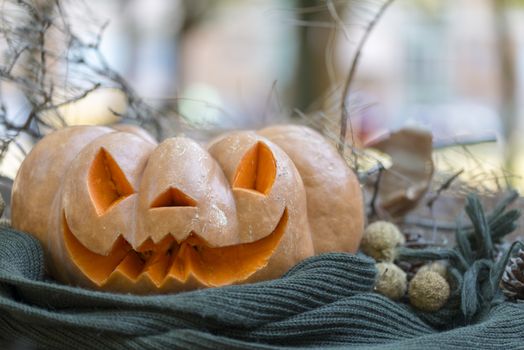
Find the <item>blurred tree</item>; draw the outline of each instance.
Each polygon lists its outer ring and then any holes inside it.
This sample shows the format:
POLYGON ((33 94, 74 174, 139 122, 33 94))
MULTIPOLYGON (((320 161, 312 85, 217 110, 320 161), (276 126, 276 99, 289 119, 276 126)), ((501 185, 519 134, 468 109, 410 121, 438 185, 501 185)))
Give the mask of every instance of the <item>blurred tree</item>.
POLYGON ((325 0, 298 0, 296 12, 299 23, 299 45, 296 68, 296 77, 291 96, 291 106, 299 109, 304 110, 329 90, 334 87, 330 71, 332 67, 330 51, 334 49, 334 41, 336 37, 336 33, 339 29, 335 22, 332 11, 327 6, 331 6, 339 14, 345 13, 351 1, 335 2, 329 2, 325 0))
POLYGON ((517 138, 518 124, 516 100, 516 77, 515 46, 512 38, 510 26, 507 15, 508 6, 524 5, 524 1, 520 0, 491 0, 491 5, 493 9, 496 39, 499 57, 501 84, 500 114, 502 118, 504 137, 506 141, 505 160, 505 166, 512 173, 515 169, 515 160, 518 147, 517 138))

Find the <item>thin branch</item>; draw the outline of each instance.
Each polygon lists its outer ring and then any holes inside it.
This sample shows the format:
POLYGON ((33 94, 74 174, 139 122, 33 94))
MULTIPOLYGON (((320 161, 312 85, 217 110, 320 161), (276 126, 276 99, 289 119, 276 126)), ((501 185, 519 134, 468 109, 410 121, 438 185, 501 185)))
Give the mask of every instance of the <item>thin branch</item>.
POLYGON ((378 197, 379 189, 383 171, 385 170, 384 166, 380 163, 379 163, 377 179, 374 183, 373 190, 373 194, 369 205, 370 207, 370 217, 374 217, 376 214, 376 202, 378 197))
MULTIPOLYGON (((19 135, 28 135, 37 141, 42 135, 42 130, 49 131, 67 124, 59 108, 80 100, 100 88, 109 87, 119 89, 127 98, 127 108, 121 119, 132 119, 160 133, 159 119, 164 118, 164 114, 157 112, 140 98, 123 76, 111 68, 100 51, 103 34, 109 22, 98 25, 96 32, 81 33, 95 39, 88 42, 72 31, 81 22, 92 21, 93 18, 86 16, 79 18, 71 16, 59 0, 43 3, 26 0, 3 0, 0 6, 0 40, 6 43, 0 54, 8 58, 5 63, 0 63, 0 81, 14 85, 24 96, 28 104, 28 112, 23 117, 12 120, 0 94, 0 123, 4 128, 3 133, 0 137, 0 161, 11 143, 16 142, 19 135), (50 28, 53 28, 53 45, 49 45, 50 39, 50 28), (54 82, 57 78, 61 82, 57 89, 54 82)), ((85 12, 90 12, 86 3, 81 3, 85 8, 85 12)))
MULTIPOLYGON (((363 48, 369 37, 372 31, 388 7, 392 4, 394 0, 387 0, 380 8, 374 17, 369 23, 363 35, 357 45, 356 52, 352 61, 347 79, 345 83, 341 98, 340 113, 340 131, 338 149, 341 155, 344 156, 344 148, 347 130, 347 125, 349 120, 351 136, 351 141, 354 146, 354 134, 353 127, 346 100, 350 90, 356 72, 363 48)), ((354 160, 356 168, 358 172, 358 161, 354 153, 355 158, 354 160)))
POLYGON ((275 96, 277 105, 278 105, 279 110, 281 110, 281 106, 279 100, 278 101, 277 86, 277 80, 274 80, 271 87, 270 91, 267 97, 265 107, 262 112, 261 119, 264 124, 265 124, 269 113, 271 101, 273 96, 275 96))
POLYGON ((41 109, 41 111, 51 110, 52 109, 54 110, 82 99, 86 97, 88 95, 101 87, 101 83, 95 83, 92 87, 88 89, 83 91, 82 93, 78 95, 61 102, 50 106, 47 106, 41 109))
POLYGON ((336 8, 332 0, 327 0, 326 4, 329 12, 331 16, 337 25, 337 27, 341 28, 344 34, 345 38, 349 40, 350 37, 346 27, 343 21, 340 17, 336 8))
POLYGON ((432 208, 432 207, 434 203, 439 197, 441 193, 442 192, 450 187, 454 180, 455 181, 464 171, 464 169, 461 169, 446 180, 437 190, 434 196, 430 198, 427 202, 427 207, 432 208))

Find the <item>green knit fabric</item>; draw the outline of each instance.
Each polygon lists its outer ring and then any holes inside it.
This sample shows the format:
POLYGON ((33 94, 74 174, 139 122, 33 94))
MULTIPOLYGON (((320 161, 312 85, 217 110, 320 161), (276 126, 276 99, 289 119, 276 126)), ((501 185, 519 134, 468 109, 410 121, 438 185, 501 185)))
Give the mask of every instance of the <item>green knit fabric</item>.
POLYGON ((524 305, 506 302, 495 304, 480 318, 466 326, 452 328, 464 321, 457 319, 458 310, 449 308, 432 315, 418 313, 406 305, 392 301, 372 292, 375 275, 374 261, 366 257, 347 254, 327 254, 311 258, 298 265, 280 279, 257 284, 210 289, 165 296, 135 296, 97 292, 58 284, 45 279, 43 255, 40 245, 31 236, 5 228, 0 228, 0 341, 3 349, 15 346, 19 349, 214 349, 332 348, 385 349, 524 349, 524 305))

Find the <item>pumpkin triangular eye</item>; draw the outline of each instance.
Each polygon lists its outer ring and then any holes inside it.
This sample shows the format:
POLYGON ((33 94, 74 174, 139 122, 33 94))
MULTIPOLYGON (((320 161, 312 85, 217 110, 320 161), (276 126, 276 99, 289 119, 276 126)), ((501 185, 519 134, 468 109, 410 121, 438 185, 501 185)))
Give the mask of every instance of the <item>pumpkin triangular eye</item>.
POLYGON ((195 200, 178 189, 171 187, 165 191, 158 196, 151 204, 151 208, 170 207, 195 207, 197 204, 195 200))
POLYGON ((102 215, 106 212, 113 206, 125 198, 134 193, 133 188, 127 179, 122 170, 106 149, 100 148, 90 168, 88 178, 88 186, 90 195, 98 215, 102 215))
POLYGON ((236 173, 233 183, 233 188, 242 188, 256 191, 266 195, 269 193, 273 185, 276 175, 276 162, 272 152, 267 145, 261 142, 257 142, 253 147, 251 147, 241 160, 236 172, 236 173))

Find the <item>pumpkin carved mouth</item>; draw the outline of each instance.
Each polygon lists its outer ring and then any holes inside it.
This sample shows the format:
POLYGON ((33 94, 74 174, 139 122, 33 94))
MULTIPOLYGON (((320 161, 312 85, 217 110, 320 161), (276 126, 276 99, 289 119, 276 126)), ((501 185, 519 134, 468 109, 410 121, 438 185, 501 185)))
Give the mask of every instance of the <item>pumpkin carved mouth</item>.
POLYGON ((286 207, 274 230, 264 238, 248 243, 219 247, 213 247, 200 236, 194 232, 180 242, 176 241, 174 237, 168 234, 156 244, 149 238, 135 250, 131 245, 122 235, 118 237, 108 255, 101 255, 93 252, 84 246, 75 236, 68 224, 64 213, 62 221, 64 243, 70 257, 83 274, 100 287, 104 286, 114 275, 119 275, 135 283, 142 279, 147 279, 155 284, 156 288, 161 288, 169 280, 176 280, 184 283, 192 276, 207 286, 220 286, 230 284, 244 280, 267 265, 269 260, 279 245, 288 223, 288 213, 286 207))

